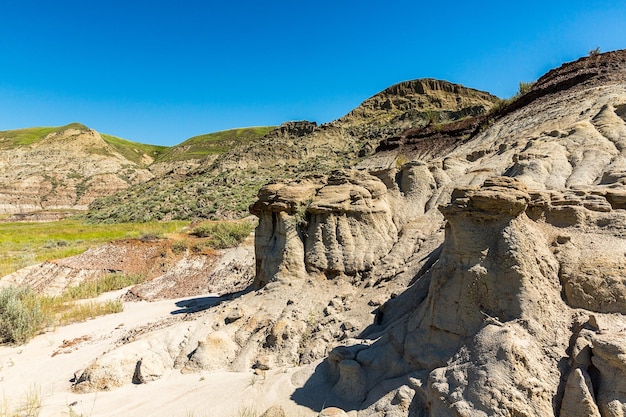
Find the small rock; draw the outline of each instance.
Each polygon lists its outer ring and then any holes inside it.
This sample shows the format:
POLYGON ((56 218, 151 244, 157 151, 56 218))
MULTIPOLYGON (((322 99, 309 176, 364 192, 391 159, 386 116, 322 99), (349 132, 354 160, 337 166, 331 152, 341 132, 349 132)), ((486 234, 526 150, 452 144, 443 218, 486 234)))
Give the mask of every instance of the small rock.
POLYGON ((346 417, 348 416, 345 411, 339 408, 335 407, 329 407, 324 409, 320 412, 319 417, 346 417))
POLYGON ((340 298, 338 297, 336 297, 331 300, 330 301, 328 305, 338 310, 342 310, 344 305, 344 301, 340 298))
POLYGON ((332 306, 328 306, 324 308, 323 312, 325 316, 331 316, 336 314, 337 312, 332 306))
POLYGON ((355 325, 348 321, 344 321, 341 326, 342 330, 347 331, 352 331, 356 329, 355 325))
POLYGON ((263 356, 258 357, 254 365, 253 366, 254 369, 259 369, 257 370, 265 371, 270 369, 271 362, 271 358, 267 355, 263 355, 263 356))
POLYGON ((354 359, 356 355, 352 350, 345 346, 336 346, 328 355, 328 359, 337 363, 341 362, 342 360, 349 359, 354 359))
POLYGON ((274 405, 270 407, 259 417, 286 417, 285 411, 284 411, 282 407, 277 405, 274 405))
POLYGON ((135 371, 132 378, 132 383, 135 384, 144 384, 145 382, 141 371, 141 367, 143 360, 141 359, 139 360, 138 360, 135 367, 135 371))
POLYGON ((365 371, 357 361, 353 360, 343 360, 337 364, 339 378, 333 389, 333 393, 345 400, 359 402, 365 400, 366 394, 366 375, 365 371))
POLYGON ((564 244, 570 241, 571 239, 571 237, 569 236, 559 235, 556 240, 558 244, 564 244))
POLYGON ((411 403, 416 392, 407 386, 402 386, 396 393, 391 403, 394 405, 399 405, 404 409, 408 410, 411 403))
POLYGON ((224 321, 225 321, 225 325, 236 321, 243 317, 243 313, 241 309, 239 308, 233 308, 226 317, 224 321))

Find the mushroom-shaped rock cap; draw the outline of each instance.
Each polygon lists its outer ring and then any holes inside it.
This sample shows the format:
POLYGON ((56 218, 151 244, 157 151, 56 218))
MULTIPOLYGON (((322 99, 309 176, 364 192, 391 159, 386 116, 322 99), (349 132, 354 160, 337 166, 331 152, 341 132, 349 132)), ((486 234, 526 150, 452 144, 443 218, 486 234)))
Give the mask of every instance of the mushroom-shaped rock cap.
POLYGON ((447 217, 463 212, 482 213, 486 215, 494 215, 499 216, 506 215, 514 217, 519 215, 525 210, 530 199, 527 188, 524 183, 514 178, 504 177, 493 177, 486 180, 481 187, 474 187, 458 188, 453 191, 450 204, 444 206, 440 206, 440 211, 447 217))

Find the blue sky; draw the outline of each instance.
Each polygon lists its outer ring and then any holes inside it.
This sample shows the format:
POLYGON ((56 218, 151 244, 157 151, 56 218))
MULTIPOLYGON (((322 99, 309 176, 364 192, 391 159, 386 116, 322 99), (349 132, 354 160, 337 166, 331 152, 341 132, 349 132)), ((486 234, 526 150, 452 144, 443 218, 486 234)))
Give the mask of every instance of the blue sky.
POLYGON ((0 130, 37 126, 56 126, 78 121, 99 131, 143 143, 173 145, 195 135, 236 127, 280 124, 284 121, 306 119, 324 123, 342 116, 370 96, 391 85, 404 80, 426 77, 443 79, 490 92, 503 98, 515 94, 519 81, 533 81, 553 67, 575 59, 598 47, 603 51, 626 48, 626 1, 611 1, 431 2, 405 1, 281 1, 142 1, 4 0, 0 5, 0 130))

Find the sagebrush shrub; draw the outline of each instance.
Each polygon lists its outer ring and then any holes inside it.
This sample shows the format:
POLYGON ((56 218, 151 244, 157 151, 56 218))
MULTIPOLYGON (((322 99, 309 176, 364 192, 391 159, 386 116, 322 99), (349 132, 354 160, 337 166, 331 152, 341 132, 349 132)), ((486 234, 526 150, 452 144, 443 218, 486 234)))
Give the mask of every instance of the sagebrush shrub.
POLYGON ((11 343, 18 344, 23 343, 38 333, 46 324, 48 319, 42 310, 39 297, 34 292, 27 288, 22 288, 8 287, 0 290, 0 343, 11 343))

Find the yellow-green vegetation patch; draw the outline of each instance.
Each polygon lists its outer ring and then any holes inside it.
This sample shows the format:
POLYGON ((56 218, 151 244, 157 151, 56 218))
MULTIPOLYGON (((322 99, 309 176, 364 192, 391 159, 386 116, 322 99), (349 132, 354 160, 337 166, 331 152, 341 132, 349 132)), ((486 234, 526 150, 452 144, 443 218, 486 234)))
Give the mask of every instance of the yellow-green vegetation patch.
POLYGON ((234 129, 196 136, 189 139, 180 144, 166 150, 158 157, 157 162, 162 162, 179 161, 191 159, 201 159, 208 156, 223 154, 237 146, 243 144, 256 140, 264 136, 276 128, 273 126, 265 126, 263 127, 254 127, 234 129))
POLYGON ((51 133, 58 132, 69 129, 89 130, 87 127, 79 123, 73 123, 64 126, 56 127, 37 127, 14 130, 2 131, 0 133, 0 149, 11 149, 23 146, 28 146, 43 139, 51 133))
POLYGON ((85 281, 76 286, 68 288, 63 294, 63 299, 76 300, 94 298, 104 293, 117 290, 141 283, 147 280, 147 276, 143 274, 110 273, 97 280, 85 281))
POLYGON ((234 222, 223 221, 219 222, 211 222, 202 224, 194 228, 192 233, 199 238, 206 238, 205 246, 210 248, 219 249, 234 247, 243 241, 252 231, 254 227, 253 223, 246 221, 238 221, 234 222))
POLYGON ((20 344, 25 342, 41 331, 46 325, 50 324, 51 320, 44 312, 42 308, 41 297, 30 290, 26 288, 20 288, 8 287, 0 290, 0 343, 7 343, 20 344))
POLYGON ((112 147, 119 153, 127 159, 140 165, 148 165, 152 161, 147 161, 144 156, 147 156, 152 160, 156 159, 169 148, 165 146, 152 145, 129 141, 121 138, 106 134, 100 134, 104 141, 112 147))
POLYGON ((97 317, 109 314, 119 313, 123 311, 123 302, 118 299, 114 300, 109 300, 102 302, 91 301, 84 303, 70 303, 68 308, 57 316, 57 325, 63 325, 85 321, 97 317))
POLYGON ((57 127, 36 127, 34 128, 28 128, 15 130, 3 131, 0 132, 0 149, 10 149, 22 146, 27 146, 40 140, 49 134, 60 129, 57 127))
POLYGON ((63 258, 79 254, 90 248, 118 239, 129 238, 140 238, 144 236, 162 236, 167 233, 172 233, 180 230, 189 223, 184 221, 107 224, 87 224, 79 220, 62 220, 62 221, 42 223, 0 223, 0 277, 27 266, 47 260, 63 258))

